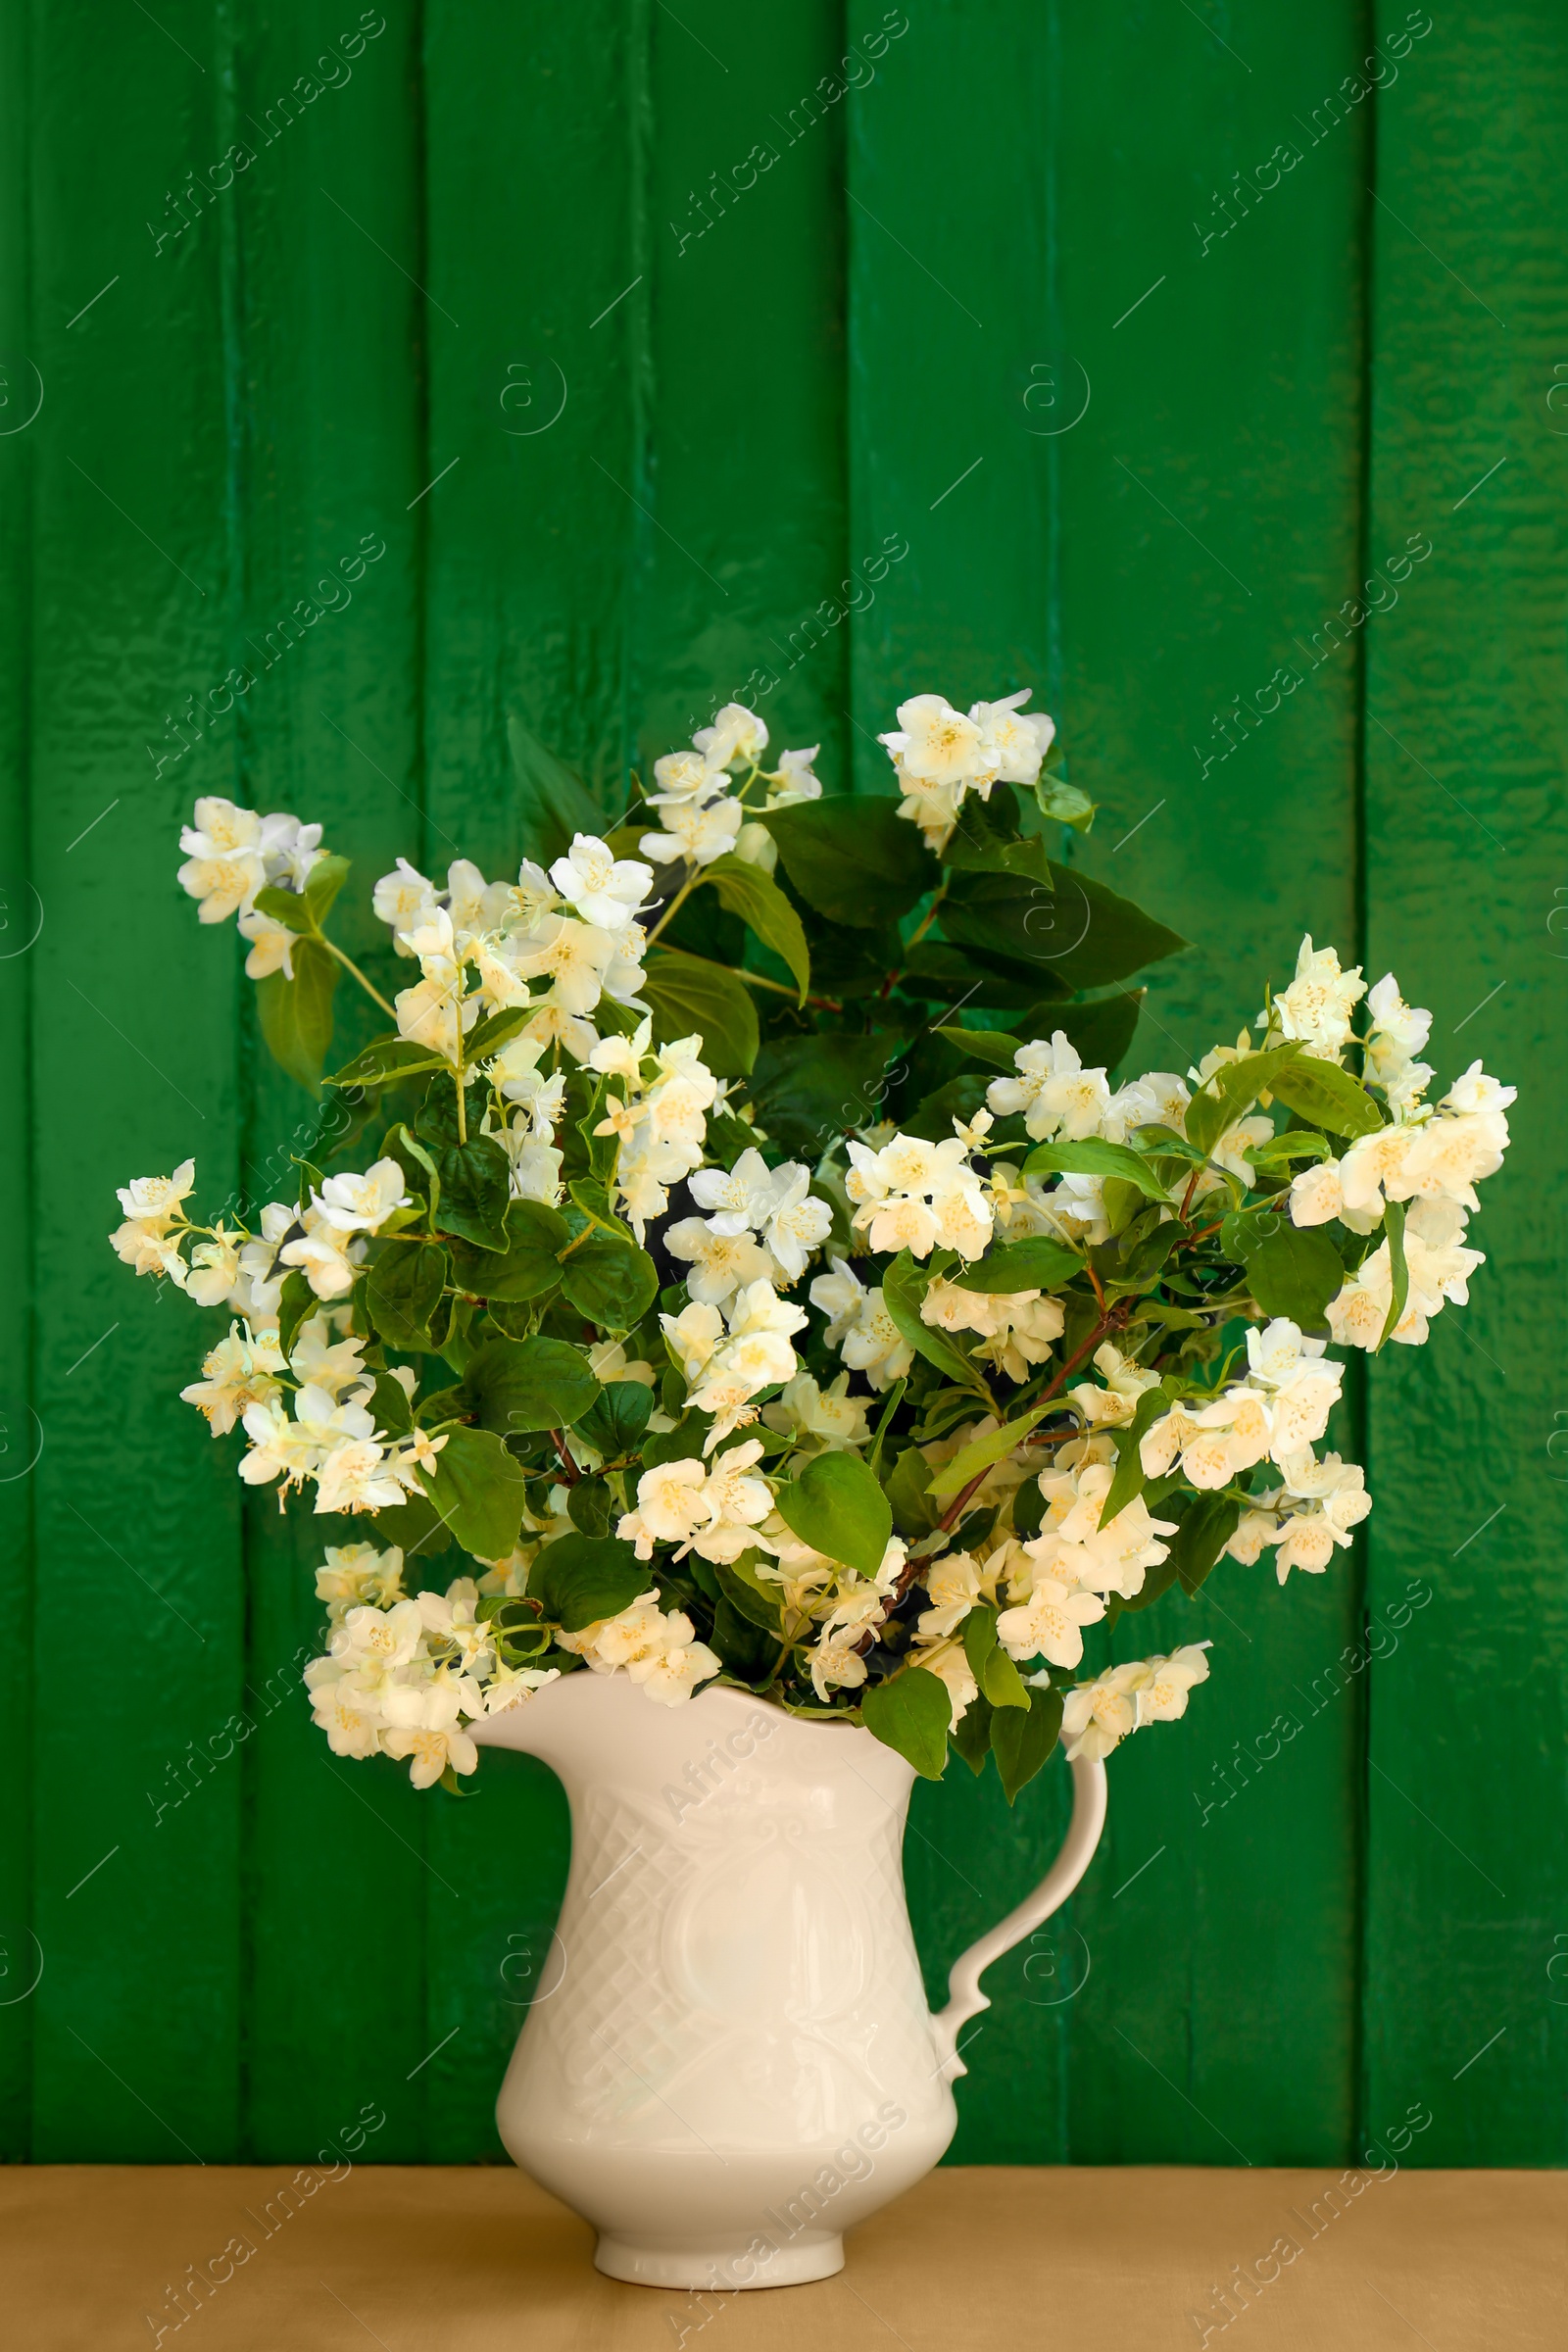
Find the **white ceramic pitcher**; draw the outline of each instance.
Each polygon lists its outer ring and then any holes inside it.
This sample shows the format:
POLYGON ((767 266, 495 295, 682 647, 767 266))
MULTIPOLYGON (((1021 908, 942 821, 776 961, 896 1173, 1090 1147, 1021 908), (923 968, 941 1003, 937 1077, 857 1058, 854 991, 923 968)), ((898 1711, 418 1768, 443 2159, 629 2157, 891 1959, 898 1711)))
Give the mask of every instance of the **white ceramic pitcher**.
POLYGON ((953 1966, 948 2005, 935 2017, 927 2009, 905 1899, 901 1850, 913 1770, 859 1726, 805 1722, 729 1688, 710 1688, 675 1709, 652 1701, 629 1678, 577 1671, 473 1730, 476 1739, 540 1756, 564 1781, 572 1814, 572 1863, 556 1939, 498 2098, 498 2129, 514 2160, 598 2229, 597 2268, 621 2280, 723 2290, 815 2280, 843 2267, 842 2232, 920 2179, 942 2156, 955 2131, 959 2029, 988 2003, 979 1975, 1065 1901, 1088 1866, 1104 1823, 1106 1779, 1101 1762, 1075 1763, 1073 1816, 1058 1859, 1037 1889, 953 1966))

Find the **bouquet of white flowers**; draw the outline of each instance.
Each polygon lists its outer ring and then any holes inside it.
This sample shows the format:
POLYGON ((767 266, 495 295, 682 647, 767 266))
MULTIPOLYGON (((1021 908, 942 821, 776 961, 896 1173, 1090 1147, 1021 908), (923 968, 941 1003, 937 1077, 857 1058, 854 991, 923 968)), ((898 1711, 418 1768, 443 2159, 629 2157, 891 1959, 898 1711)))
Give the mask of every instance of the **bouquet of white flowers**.
POLYGON ((1110 1080, 1132 1044, 1140 993, 1113 986, 1184 943, 1134 906, 1048 855, 1046 828, 1093 820, 1025 694, 962 711, 920 694, 884 738, 903 797, 825 797, 804 749, 766 768, 767 728, 737 705, 665 759, 610 829, 571 773, 513 729, 535 856, 503 882, 459 859, 440 887, 402 859, 372 895, 410 984, 385 996, 323 928, 350 868, 295 818, 199 800, 178 878, 209 924, 236 916, 270 1050, 322 1105, 293 1198, 204 1227, 187 1216, 194 1164, 123 1188, 117 1253, 229 1319, 184 1395, 220 1438, 242 1426, 246 1484, 311 1492, 330 1541, 316 1579, 329 1637, 305 1675, 318 1723, 339 1755, 407 1758, 418 1787, 473 1771, 471 1726, 564 1673, 625 1674, 666 1706, 718 1680, 802 1716, 853 1717, 934 1777, 954 1745, 976 1773, 992 1755, 1010 1800, 1063 1738, 1069 1756, 1104 1756, 1138 1727, 1183 1714, 1208 1644, 1112 1663, 1112 1629, 1176 1586, 1191 1597, 1221 1559, 1323 1573, 1371 1507, 1359 1467, 1318 1447, 1342 1387, 1340 1348, 1420 1344, 1483 1259, 1465 1239, 1478 1182, 1500 1166, 1513 1093, 1473 1066, 1434 1104, 1425 1013, 1306 939, 1290 983, 1193 1069, 1110 1080), (326 1080, 335 983, 346 970, 391 1024, 326 1080))

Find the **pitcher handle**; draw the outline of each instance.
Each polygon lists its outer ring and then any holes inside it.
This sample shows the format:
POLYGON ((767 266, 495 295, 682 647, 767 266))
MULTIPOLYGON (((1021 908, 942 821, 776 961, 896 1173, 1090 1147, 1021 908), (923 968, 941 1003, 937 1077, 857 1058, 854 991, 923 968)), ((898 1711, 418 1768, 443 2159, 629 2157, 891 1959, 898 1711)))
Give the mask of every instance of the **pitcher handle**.
POLYGON ((1073 1809, 1065 1838, 1052 1869, 1025 1899, 959 1956, 949 1973, 949 2002, 932 2020, 945 2079, 952 2082, 968 2071, 957 2056, 957 2037, 964 2023, 991 2004, 979 1982, 984 1970, 1048 1919, 1073 1893, 1095 1853, 1106 1819, 1107 1788, 1104 1763, 1099 1759, 1080 1758, 1072 1762, 1073 1809))

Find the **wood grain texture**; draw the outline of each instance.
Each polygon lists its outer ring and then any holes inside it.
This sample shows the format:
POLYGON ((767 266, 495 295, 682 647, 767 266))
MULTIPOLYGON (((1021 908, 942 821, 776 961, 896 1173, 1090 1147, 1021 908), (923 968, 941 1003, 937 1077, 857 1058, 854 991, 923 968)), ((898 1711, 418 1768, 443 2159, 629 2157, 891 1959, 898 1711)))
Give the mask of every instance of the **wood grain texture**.
MULTIPOLYGON (((212 787, 259 808, 287 808, 324 823, 326 842, 356 859, 340 929, 345 947, 388 990, 397 961, 368 904, 373 878, 420 849, 423 623, 418 510, 408 509, 424 476, 423 303, 415 284, 422 236, 417 11, 408 5, 377 11, 385 29, 370 39, 294 0, 245 24, 234 61, 235 114, 258 152, 236 205, 231 380, 243 573, 234 604, 235 654, 255 672, 212 787), (321 92, 286 124, 275 101, 305 74, 321 92)), ((428 2083, 405 2079, 425 2051, 425 1905, 442 1894, 424 1852, 430 1819, 397 1778, 378 1788, 324 1751, 299 1699, 299 1671, 318 1644, 320 1528, 257 1493, 247 1500, 246 1805, 245 2147, 262 2157, 329 2138, 365 2098, 365 2040, 402 2054, 387 2124, 399 2154, 426 2145, 428 2083), (395 1968, 365 1969, 363 1923, 384 1913, 407 1921, 395 1968)), ((250 1022, 238 1042, 247 1102, 244 1180, 249 1204, 290 1197, 319 1122, 316 1105, 273 1066, 250 1022)), ((384 1016, 345 978, 336 1004, 346 1050, 384 1027, 384 1016)))
POLYGON ((244 1581, 237 1482, 177 1395, 190 1373, 193 1331, 177 1300, 128 1279, 104 1245, 126 1169, 168 1169, 192 1152, 210 1199, 235 1184, 243 1132, 236 1043, 243 976, 170 889, 170 845, 188 809, 205 735, 165 730, 224 675, 235 555, 225 390, 226 214, 208 203, 159 251, 144 228, 190 167, 224 153, 221 43, 185 9, 176 27, 207 62, 187 57, 135 11, 109 23, 39 10, 32 16, 32 340, 47 398, 36 426, 32 619, 31 874, 45 916, 33 962, 34 1275, 40 1299, 35 1395, 45 1445, 33 1478, 36 1524, 35 1668, 38 1684, 35 1926, 45 1971, 30 2004, 34 2035, 32 2153, 45 2158, 91 2138, 127 2160, 208 2158, 237 2144, 241 2010, 240 1774, 197 1753, 241 1698, 244 1581), (81 1683, 85 1609, 112 1637, 118 1670, 81 1683), (118 272, 121 280, 73 325, 83 305, 118 272))
POLYGON ((1433 2161, 1453 2163, 1505 2147, 1521 2162, 1560 2165, 1568 2154, 1563 2074, 1568 2047, 1568 1864, 1561 1833, 1568 1669, 1563 1549, 1568 1402, 1549 1343, 1544 1379, 1531 1340, 1539 1310, 1554 1325, 1564 1289, 1562 1038, 1568 996, 1568 840, 1561 784, 1568 697, 1562 619, 1568 573, 1568 395, 1551 391, 1568 373, 1568 281, 1561 245, 1568 44, 1558 11, 1532 6, 1446 14, 1408 65, 1404 109, 1388 108, 1380 142, 1374 255, 1373 549, 1425 533, 1434 549, 1400 602, 1370 627, 1366 712, 1369 975, 1395 966, 1411 996, 1437 1011, 1428 1058, 1445 1077, 1474 1060, 1520 1090, 1513 1147, 1470 1236, 1490 1255, 1468 1309, 1446 1309, 1420 1356, 1396 1350, 1372 1385, 1370 1604, 1374 1624, 1413 1580, 1434 1597, 1370 1680, 1368 1910, 1365 1958, 1367 2115, 1395 2113, 1417 2091, 1434 2105, 1433 2161))
MULTIPOLYGON (((280 1195, 312 1125, 305 1099, 266 1064, 230 934, 201 930, 171 881, 172 845, 198 790, 317 816, 357 860, 351 945, 394 972, 362 887, 394 858, 514 865, 522 811, 507 752, 509 714, 579 765, 612 816, 627 775, 736 694, 787 744, 819 741, 829 787, 888 788, 877 733, 904 693, 1037 691, 1104 814, 1076 857, 1199 943, 1154 982, 1136 1057, 1182 1070, 1314 933, 1434 1004, 1442 1072, 1476 1054, 1522 1089, 1517 1147, 1479 1231, 1493 1264, 1422 1356, 1395 1350, 1354 1387, 1340 1441, 1367 1458, 1378 1512, 1349 1561, 1319 1581, 1235 1569, 1121 1630, 1127 1653, 1211 1637, 1216 1672, 1186 1719, 1118 1755, 1106 1849, 1069 1914, 997 1967, 960 2095, 960 2162, 1345 2162, 1420 2098, 1436 2117, 1411 2161, 1560 2163, 1568 1975, 1561 1826, 1568 1394, 1502 1368, 1523 1302, 1562 1281, 1557 1068, 1568 926, 1561 789, 1568 336, 1560 238, 1568 32, 1544 5, 1459 9, 1398 50, 1408 11, 1021 7, 1021 0, 776 0, 745 17, 708 0, 589 0, 569 11, 384 0, 345 79, 316 61, 355 26, 287 0, 260 15, 184 0, 88 24, 21 1, 0 19, 0 351, 8 403, 38 367, 45 408, 0 443, 4 922, 44 906, 37 945, 0 962, 0 1054, 33 1138, 0 1177, 32 1257, 0 1298, 0 1407, 15 1445, 30 1393, 46 1437, 36 1470, 0 1488, 9 1723, 33 1748, 32 1810, 0 1843, 0 2150, 145 2162, 307 2156, 374 2097, 389 2158, 497 2158, 491 2104, 510 2043, 546 1974, 568 1839, 560 1788, 531 1760, 492 1753, 461 1805, 325 1756, 292 1679, 318 1628, 311 1521, 242 1504, 232 1461, 182 1403, 199 1326, 106 1251, 116 1184, 195 1152, 204 1200, 280 1195), (1384 612, 1329 628, 1413 531, 1434 545, 1384 612), (85 1591, 112 1606, 121 1674, 83 1673, 79 1614, 85 1591), (341 603, 319 585, 367 536, 386 545, 341 603), (254 160, 225 189, 211 166, 244 140, 254 160), (255 678, 226 712, 210 696, 236 664, 255 678)), ((1032 1884, 1060 1835, 1066 1778, 1055 1765, 1013 1811, 961 1771, 916 1797, 906 1870, 933 1995, 958 1948, 1032 1884)))

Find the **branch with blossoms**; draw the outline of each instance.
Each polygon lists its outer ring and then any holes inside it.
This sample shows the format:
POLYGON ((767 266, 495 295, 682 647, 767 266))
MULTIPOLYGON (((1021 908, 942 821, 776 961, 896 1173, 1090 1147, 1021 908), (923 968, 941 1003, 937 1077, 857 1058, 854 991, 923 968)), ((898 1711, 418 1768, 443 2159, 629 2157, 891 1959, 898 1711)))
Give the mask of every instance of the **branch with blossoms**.
POLYGON ((249 1223, 193 1221, 194 1164, 123 1188, 119 1256, 228 1320, 183 1394, 220 1439, 242 1436, 239 1477, 321 1517, 326 1641, 305 1676, 317 1721, 339 1755, 406 1760, 416 1785, 457 1787, 478 1762, 473 1728, 566 1673, 623 1674, 667 1706, 717 1681, 807 1718, 858 1720, 925 1774, 992 1761, 1011 1801, 1055 1748, 1098 1758, 1143 1726, 1178 1718, 1208 1670, 1206 1642, 1128 1656, 1125 1625, 1166 1594, 1191 1600, 1220 1564, 1326 1573, 1371 1508, 1361 1468, 1325 1446, 1348 1349, 1419 1345, 1484 1260, 1466 1237, 1480 1183, 1501 1165, 1513 1094, 1474 1066, 1433 1102, 1429 1015, 1306 939, 1290 981, 1194 1068, 1124 1077, 1140 1013, 1135 975, 1185 943, 1070 859, 1067 833, 1093 822, 1045 719, 1018 694, 961 711, 932 694, 908 700, 886 735, 894 793, 829 797, 806 749, 769 754, 763 721, 736 705, 664 759, 610 829, 576 779, 514 726, 528 853, 505 881, 458 859, 439 882, 401 858, 370 895, 387 946, 356 962, 326 930, 350 867, 296 818, 199 800, 177 876, 208 924, 235 918, 275 1056, 324 1105, 318 1156, 249 1223), (390 1023, 326 1075, 345 975, 390 1023))

